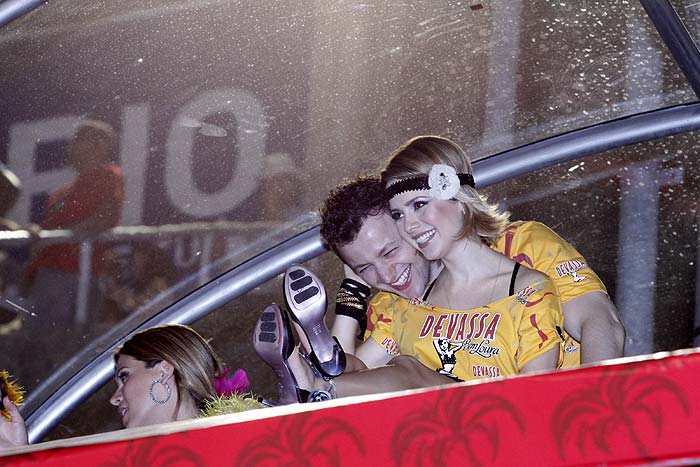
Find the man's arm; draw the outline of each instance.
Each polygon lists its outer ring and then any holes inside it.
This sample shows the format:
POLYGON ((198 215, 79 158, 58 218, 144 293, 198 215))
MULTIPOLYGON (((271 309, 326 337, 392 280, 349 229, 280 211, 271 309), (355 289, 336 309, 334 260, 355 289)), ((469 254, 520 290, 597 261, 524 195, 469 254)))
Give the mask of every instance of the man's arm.
MULTIPOLYGON (((353 356, 359 361, 357 365, 354 359, 348 358, 348 367, 346 371, 350 369, 360 370, 363 363, 366 368, 371 368, 386 365, 393 357, 380 345, 371 337, 358 346, 357 343, 357 337, 360 327, 358 320, 349 316, 337 313, 332 328, 331 333, 338 340, 348 357, 353 356)), ((366 299, 358 301, 363 305, 363 313, 366 313, 367 305, 366 299)), ((351 273, 348 278, 355 278, 354 273, 351 273)), ((347 275, 349 268, 345 266, 347 275)), ((336 314, 338 310, 336 307, 336 314)))
POLYGON ((564 327, 567 333, 581 344, 580 363, 590 363, 622 356, 625 333, 616 309, 606 293, 605 287, 600 279, 590 267, 583 256, 570 244, 548 227, 538 222, 530 222, 514 223, 495 246, 496 250, 549 276, 554 280, 561 298, 564 317, 564 327), (578 272, 579 279, 575 281, 572 271, 578 272))
POLYGON ((361 344, 357 345, 357 336, 360 329, 360 326, 357 320, 348 316, 337 314, 331 330, 331 334, 336 337, 348 357, 348 365, 345 371, 359 370, 363 369, 362 364, 367 368, 372 368, 385 365, 394 357, 391 355, 371 337, 361 344), (354 362, 355 358, 360 362, 354 362))
POLYGON ((607 295, 602 292, 589 292, 583 295, 573 298, 562 305, 565 318, 566 330, 573 338, 582 343, 581 348, 581 363, 591 363, 623 356, 625 334, 625 330, 619 318, 618 311, 607 295))
POLYGON ((331 334, 336 337, 344 350, 348 354, 354 354, 357 345, 358 335, 361 332, 360 321, 366 322, 367 303, 369 298, 370 290, 369 286, 345 264, 343 264, 345 279, 342 284, 336 298, 336 316, 331 330, 331 334), (349 279, 350 284, 346 283, 349 279))

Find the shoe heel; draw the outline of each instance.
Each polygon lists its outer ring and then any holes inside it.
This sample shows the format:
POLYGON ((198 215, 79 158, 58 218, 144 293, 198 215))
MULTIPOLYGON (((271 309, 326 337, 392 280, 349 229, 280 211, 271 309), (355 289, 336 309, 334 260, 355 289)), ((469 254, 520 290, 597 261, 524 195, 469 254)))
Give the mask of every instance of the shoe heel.
POLYGON ((253 339, 253 346, 256 353, 266 364, 272 368, 276 375, 278 383, 278 395, 280 404, 288 404, 300 402, 298 384, 288 364, 287 360, 294 348, 294 344, 290 325, 285 314, 277 304, 271 304, 261 313, 256 324, 253 339))
MULTIPOLYGON (((325 316, 326 300, 325 290, 318 279, 309 271, 299 266, 293 266, 287 270, 285 277, 285 295, 289 306, 293 307, 297 313, 306 312, 309 316, 313 315, 316 318, 325 316)), ((295 319, 294 313, 291 319, 295 319)))
POLYGON ((328 377, 339 376, 344 371, 346 364, 345 354, 337 340, 330 333, 324 321, 327 303, 325 290, 320 280, 308 269, 299 265, 294 265, 286 270, 284 281, 285 298, 291 318, 302 328, 311 348, 310 357, 314 365, 320 373, 328 377))

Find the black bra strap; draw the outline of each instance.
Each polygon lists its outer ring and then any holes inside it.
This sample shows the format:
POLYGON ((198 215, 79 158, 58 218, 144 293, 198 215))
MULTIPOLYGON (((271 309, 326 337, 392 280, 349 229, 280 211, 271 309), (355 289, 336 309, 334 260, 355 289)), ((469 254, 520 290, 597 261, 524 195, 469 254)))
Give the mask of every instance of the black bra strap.
POLYGON ((509 296, 512 296, 515 292, 514 290, 516 278, 520 267, 520 263, 515 263, 512 274, 510 283, 509 292, 509 296))
POLYGON ((422 298, 422 301, 427 301, 429 295, 433 288, 435 284, 436 280, 433 280, 430 284, 426 291, 425 290, 424 294, 422 298))

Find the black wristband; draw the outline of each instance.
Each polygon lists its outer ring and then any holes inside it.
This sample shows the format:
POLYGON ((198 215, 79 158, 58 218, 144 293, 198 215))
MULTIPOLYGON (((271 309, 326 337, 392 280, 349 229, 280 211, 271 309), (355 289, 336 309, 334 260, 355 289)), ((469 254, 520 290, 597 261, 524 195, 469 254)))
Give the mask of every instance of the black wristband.
POLYGON ((369 286, 363 283, 349 278, 345 278, 341 283, 341 289, 346 289, 350 293, 366 300, 370 296, 371 290, 369 286))
POLYGON ((346 278, 342 282, 336 298, 336 304, 335 311, 336 315, 341 315, 351 317, 357 321, 360 327, 360 331, 358 337, 362 340, 367 326, 367 318, 366 314, 367 306, 367 299, 371 291, 369 287, 355 280, 346 278))

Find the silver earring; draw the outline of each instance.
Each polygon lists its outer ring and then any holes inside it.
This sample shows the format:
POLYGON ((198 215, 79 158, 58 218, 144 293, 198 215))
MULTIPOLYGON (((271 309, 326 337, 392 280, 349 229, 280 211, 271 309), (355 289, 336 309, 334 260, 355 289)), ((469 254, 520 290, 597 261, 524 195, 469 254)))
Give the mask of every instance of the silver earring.
POLYGON ((159 400, 154 396, 153 389, 156 384, 161 383, 161 378, 152 382, 149 388, 149 394, 153 402, 157 404, 164 404, 170 400, 171 396, 171 389, 167 382, 161 384, 165 387, 167 392, 167 396, 164 400, 159 400))

